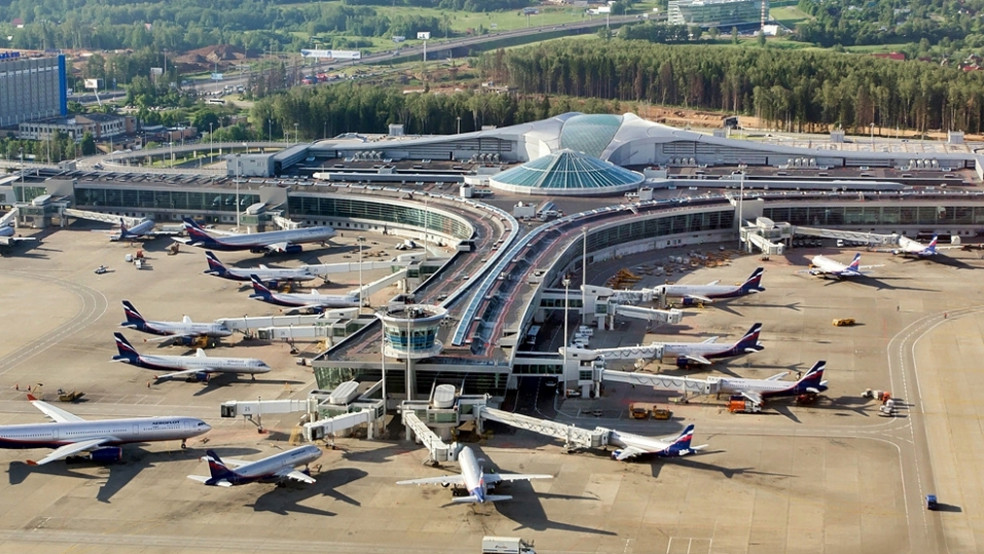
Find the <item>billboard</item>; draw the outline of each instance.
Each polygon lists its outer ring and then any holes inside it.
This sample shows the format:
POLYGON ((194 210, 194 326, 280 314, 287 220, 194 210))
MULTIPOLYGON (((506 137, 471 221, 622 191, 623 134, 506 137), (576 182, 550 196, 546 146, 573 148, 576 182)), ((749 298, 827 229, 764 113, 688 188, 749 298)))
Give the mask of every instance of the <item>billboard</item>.
POLYGON ((361 53, 358 51, 336 50, 310 49, 302 49, 301 52, 302 57, 309 58, 327 58, 339 60, 356 60, 361 59, 361 53))
POLYGON ((84 88, 89 89, 93 89, 98 90, 100 87, 100 79, 85 78, 84 81, 84 88))
POLYGON ((418 32, 417 35, 417 39, 420 40, 429 40, 431 37, 431 33, 428 31, 424 31, 422 32, 418 32))

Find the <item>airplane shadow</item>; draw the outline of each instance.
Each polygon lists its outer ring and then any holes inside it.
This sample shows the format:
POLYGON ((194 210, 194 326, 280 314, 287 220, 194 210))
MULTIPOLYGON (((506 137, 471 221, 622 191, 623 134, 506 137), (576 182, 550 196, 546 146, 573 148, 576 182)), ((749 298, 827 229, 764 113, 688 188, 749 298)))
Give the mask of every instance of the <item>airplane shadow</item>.
POLYGON ((962 513, 963 511, 961 507, 959 506, 948 504, 938 502, 935 511, 947 512, 956 513, 962 513))
MULTIPOLYGON (((341 458, 350 461, 357 463, 385 463, 391 458, 417 449, 417 446, 407 446, 402 443, 384 444, 384 446, 370 450, 354 451, 342 451, 341 458)), ((456 464, 449 464, 449 468, 452 465, 456 468, 456 464)))
POLYGON ((292 513, 301 513, 322 516, 333 516, 338 514, 330 511, 298 504, 305 500, 317 497, 330 497, 336 500, 355 506, 361 506, 360 502, 335 489, 347 483, 366 477, 368 473, 362 470, 354 468, 342 468, 329 471, 323 474, 318 473, 321 464, 315 464, 313 473, 317 482, 312 484, 296 483, 290 483, 284 486, 278 486, 270 490, 256 499, 254 503, 244 505, 256 511, 270 512, 281 515, 288 515, 292 513))
MULTIPOLYGON (((738 475, 756 475, 782 477, 791 477, 791 475, 779 473, 757 471, 750 467, 740 467, 734 468, 716 464, 698 461, 692 456, 687 457, 677 458, 672 460, 664 459, 653 461, 651 465, 653 478, 658 478, 663 466, 669 463, 694 470, 721 473, 726 479, 731 479, 738 475)), ((722 451, 704 451, 697 455, 702 457, 711 454, 722 451)))
POLYGON ((738 311, 738 308, 748 307, 749 308, 782 308, 792 310, 798 312, 802 310, 799 307, 799 302, 795 302, 787 304, 767 303, 760 303, 745 302, 733 306, 729 303, 717 303, 713 304, 713 307, 734 315, 740 316, 744 316, 743 312, 738 311))
MULTIPOLYGON (((233 375, 219 375, 209 379, 200 390, 196 391, 193 396, 199 396, 206 395, 220 388, 233 383, 258 384, 302 385, 304 381, 290 380, 268 379, 259 379, 253 380, 246 378, 237 378, 233 375)), ((168 381, 164 380, 161 383, 168 381)))
MULTIPOLYGON (((512 501, 497 502, 493 505, 499 514, 517 523, 514 530, 527 529, 542 531, 549 529, 600 535, 617 536, 617 533, 604 529, 595 528, 550 520, 547 516, 539 499, 544 498, 568 499, 583 500, 599 500, 595 497, 545 493, 538 493, 534 491, 531 483, 522 481, 515 481, 506 486, 501 485, 496 488, 496 493, 505 492, 514 496, 512 501)), ((477 512, 479 505, 472 505, 477 512)))

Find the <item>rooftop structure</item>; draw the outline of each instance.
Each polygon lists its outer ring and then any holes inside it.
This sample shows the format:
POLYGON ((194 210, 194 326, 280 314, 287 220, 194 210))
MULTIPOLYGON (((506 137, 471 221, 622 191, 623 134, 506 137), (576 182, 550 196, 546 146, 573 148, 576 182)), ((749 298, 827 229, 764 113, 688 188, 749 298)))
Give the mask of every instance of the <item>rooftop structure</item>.
MULTIPOLYGON (((623 168, 591 156, 565 149, 523 164, 496 175, 489 181, 492 187, 515 193, 537 195, 559 195, 608 194, 623 193, 637 188, 644 180, 643 175, 623 168)), ((596 141, 593 146, 600 145, 596 141)))

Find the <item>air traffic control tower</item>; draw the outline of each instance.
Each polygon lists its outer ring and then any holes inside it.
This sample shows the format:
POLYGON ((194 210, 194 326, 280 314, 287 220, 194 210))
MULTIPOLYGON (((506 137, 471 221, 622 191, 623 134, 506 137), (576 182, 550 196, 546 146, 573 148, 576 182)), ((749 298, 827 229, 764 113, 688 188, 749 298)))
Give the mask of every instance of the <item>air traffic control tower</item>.
POLYGON ((382 323, 384 340, 383 353, 386 357, 406 360, 407 400, 413 400, 415 395, 415 375, 413 365, 414 361, 433 357, 439 355, 443 349, 443 343, 436 339, 441 322, 447 314, 447 310, 440 306, 425 304, 410 304, 403 306, 393 306, 378 314, 382 323))

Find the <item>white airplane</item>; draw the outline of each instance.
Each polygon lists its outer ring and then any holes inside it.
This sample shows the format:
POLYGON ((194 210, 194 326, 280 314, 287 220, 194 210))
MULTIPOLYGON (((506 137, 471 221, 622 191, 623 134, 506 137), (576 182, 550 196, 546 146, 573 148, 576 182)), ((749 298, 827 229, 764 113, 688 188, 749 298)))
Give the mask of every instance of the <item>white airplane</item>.
POLYGON ((317 445, 305 445, 255 461, 227 459, 223 461, 213 450, 208 450, 202 460, 208 463, 211 476, 188 475, 188 478, 210 486, 228 487, 256 482, 274 482, 279 484, 290 479, 313 484, 317 481, 305 471, 298 471, 295 467, 308 464, 321 457, 322 451, 317 445))
POLYGON ((825 369, 825 361, 818 361, 808 372, 795 382, 780 380, 789 372, 784 372, 765 379, 749 379, 721 378, 718 382, 720 392, 740 395, 757 404, 761 405, 764 399, 769 397, 792 396, 808 393, 817 394, 827 390, 827 381, 823 380, 823 373, 825 369))
POLYGON ((152 239, 161 236, 172 236, 181 234, 183 228, 172 225, 162 229, 156 229, 156 224, 154 220, 147 218, 120 217, 120 232, 109 237, 111 241, 146 239, 152 239))
POLYGON ((156 380, 164 380, 184 376, 194 376, 199 380, 207 380, 210 375, 216 373, 249 374, 255 381, 255 374, 268 372, 272 369, 262 360, 251 358, 208 357, 203 350, 199 348, 194 356, 180 356, 140 355, 121 333, 114 333, 119 354, 113 357, 112 361, 126 363, 140 367, 158 370, 167 370, 178 369, 178 371, 157 376, 156 380))
POLYGON ((263 282, 274 288, 281 282, 287 282, 308 281, 321 277, 310 270, 309 266, 303 266, 295 268, 270 268, 262 264, 258 267, 244 268, 227 267, 210 251, 206 251, 206 256, 209 267, 204 273, 236 281, 251 281, 251 275, 255 275, 263 282))
POLYGON ((180 440, 183 448, 187 439, 207 432, 212 428, 201 419, 179 416, 164 416, 88 421, 62 409, 41 401, 29 395, 28 399, 54 423, 6 425, 0 426, 0 448, 22 449, 55 448, 49 455, 37 461, 29 460, 29 465, 43 465, 53 461, 86 452, 91 460, 99 462, 119 461, 122 457, 121 444, 159 441, 180 440))
POLYGON ((662 285, 655 288, 669 297, 682 297, 684 306, 700 303, 711 303, 717 299, 733 298, 764 291, 765 290, 761 285, 761 279, 765 269, 759 266, 749 277, 745 282, 734 285, 720 285, 718 280, 704 285, 662 285))
POLYGON ((193 220, 185 217, 184 224, 189 235, 188 239, 173 239, 186 244, 219 251, 240 250, 248 250, 252 252, 273 252, 298 253, 302 251, 301 243, 325 242, 335 234, 333 228, 326 226, 311 227, 291 230, 281 230, 248 234, 230 235, 217 236, 206 231, 193 220))
POLYGON ((249 297, 273 304, 290 307, 297 310, 322 311, 329 308, 356 307, 360 303, 358 294, 338 295, 323 295, 312 289, 311 293, 280 293, 272 291, 255 275, 251 275, 254 292, 249 297))
POLYGON ((22 241, 35 241, 35 237, 22 237, 16 236, 16 230, 14 226, 14 221, 18 212, 15 208, 3 216, 0 220, 0 246, 9 246, 22 241))
POLYGON ((651 455, 659 457, 677 457, 695 453, 704 448, 708 445, 690 446, 695 426, 691 423, 678 435, 661 439, 626 433, 621 433, 612 429, 609 435, 609 443, 620 447, 612 452, 613 459, 620 461, 643 455, 651 455))
POLYGON ((186 314, 181 321, 160 321, 146 320, 128 300, 122 300, 126 320, 119 326, 135 329, 143 332, 162 336, 163 338, 153 340, 168 344, 176 342, 188 346, 192 345, 195 338, 202 337, 218 338, 232 335, 232 331, 220 323, 195 323, 186 314))
POLYGON ((857 253, 849 265, 845 265, 822 255, 818 255, 812 258, 809 273, 816 276, 825 276, 829 275, 834 276, 840 279, 865 275, 865 270, 881 266, 871 265, 861 266, 860 261, 861 253, 857 253))
POLYGON ((898 236, 898 248, 892 250, 893 255, 901 255, 904 257, 926 258, 940 254, 940 250, 959 249, 959 245, 938 246, 938 237, 934 235, 929 244, 925 245, 915 240, 902 236, 898 236))
POLYGON ((485 474, 483 469, 479 462, 484 460, 476 459, 474 453, 470 447, 464 446, 457 456, 461 471, 460 475, 446 475, 438 477, 398 481, 397 485, 428 485, 435 484, 447 487, 454 484, 455 490, 462 489, 468 492, 468 496, 457 496, 452 499, 452 503, 478 503, 502 501, 512 499, 511 495, 500 495, 488 494, 489 489, 501 482, 506 481, 541 479, 552 479, 553 475, 541 474, 505 474, 495 473, 485 474))
POLYGON ((675 357, 677 365, 683 367, 692 362, 707 365, 712 363, 711 359, 733 357, 763 350, 764 346, 758 342, 762 325, 761 323, 755 323, 740 340, 731 345, 717 343, 718 336, 711 337, 699 343, 668 342, 663 344, 663 357, 675 357))

